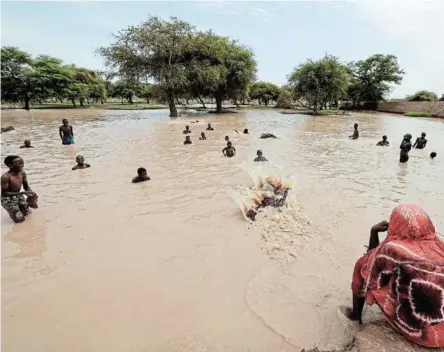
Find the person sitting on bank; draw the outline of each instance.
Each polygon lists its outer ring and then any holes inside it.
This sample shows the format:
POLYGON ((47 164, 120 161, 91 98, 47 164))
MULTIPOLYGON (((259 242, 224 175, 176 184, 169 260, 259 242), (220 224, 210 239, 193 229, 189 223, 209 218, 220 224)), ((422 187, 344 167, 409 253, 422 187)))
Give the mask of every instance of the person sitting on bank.
POLYGON ((192 144, 192 142, 190 136, 186 136, 185 141, 183 143, 184 145, 188 145, 192 144))
POLYGON ((249 134, 249 133, 248 129, 244 129, 243 132, 243 134, 249 134))
POLYGON ((257 150, 257 156, 254 160, 254 162, 262 162, 269 161, 264 157, 263 156, 262 150, 257 150))
POLYGON ((145 168, 141 167, 137 169, 137 176, 132 179, 132 183, 137 183, 146 181, 150 180, 150 178, 147 174, 147 170, 145 168))
POLYGON ((63 125, 59 127, 59 132, 61 140, 63 145, 69 145, 74 144, 74 138, 73 127, 69 124, 67 119, 63 119, 62 121, 63 125))
POLYGON ((433 160, 437 155, 437 153, 436 152, 432 152, 430 155, 430 158, 433 160))
POLYGON ((354 125, 354 131, 352 135, 348 137, 351 139, 358 139, 359 137, 358 125, 356 122, 354 125))
POLYGON ((408 154, 412 147, 411 142, 411 138, 412 138, 411 134, 406 134, 400 146, 400 162, 403 163, 407 162, 409 160, 409 156, 408 154))
POLYGON ((183 134, 187 134, 191 133, 191 131, 188 124, 187 126, 186 124, 185 130, 183 130, 183 134))
POLYGON ((208 123, 207 129, 205 130, 209 131, 213 131, 214 129, 211 124, 212 123, 208 123))
POLYGON ((76 165, 71 169, 74 170, 89 168, 91 167, 90 164, 84 163, 84 157, 82 155, 78 155, 76 158, 77 165, 76 165))
POLYGON ((22 148, 33 148, 35 147, 31 145, 31 141, 29 140, 25 140, 24 143, 24 145, 20 146, 20 150, 22 148))
POLYGON ((1 203, 3 207, 8 213, 14 223, 20 223, 25 221, 25 217, 29 215, 30 211, 29 207, 37 208, 37 197, 36 193, 32 191, 28 183, 27 176, 23 170, 24 168, 24 160, 20 157, 15 155, 11 155, 4 158, 4 163, 9 169, 6 173, 1 176, 1 203), (24 192, 20 192, 23 185, 24 192), (25 194, 29 199, 25 199, 25 194))
POLYGON ((420 137, 417 138, 413 146, 413 148, 420 149, 424 149, 427 143, 426 134, 427 133, 423 132, 420 137))
POLYGON ((385 134, 382 138, 382 140, 377 143, 377 146, 389 146, 389 141, 388 143, 387 137, 385 134))
POLYGON ((419 345, 430 347, 444 347, 444 324, 443 301, 444 275, 444 243, 437 237, 433 223, 427 214, 420 206, 412 204, 401 204, 394 208, 388 222, 384 220, 371 228, 368 250, 355 264, 352 279, 353 307, 341 307, 341 311, 349 319, 362 323, 362 313, 365 302, 370 305, 376 303, 380 307, 391 326, 406 338, 419 345), (388 231, 388 235, 385 240, 380 243, 378 233, 388 231))
POLYGON ((224 156, 228 157, 232 158, 231 157, 235 156, 236 152, 236 149, 232 146, 232 142, 228 140, 227 145, 222 151, 224 155, 224 156))
POLYGON ((203 132, 201 132, 201 138, 200 136, 199 140, 206 140, 207 139, 205 133, 203 132))

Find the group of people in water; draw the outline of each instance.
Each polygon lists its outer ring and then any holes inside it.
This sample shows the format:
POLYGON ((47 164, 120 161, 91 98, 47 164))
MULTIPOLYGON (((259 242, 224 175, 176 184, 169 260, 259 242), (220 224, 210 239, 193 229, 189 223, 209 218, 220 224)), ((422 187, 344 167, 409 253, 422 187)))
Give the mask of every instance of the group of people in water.
MULTIPOLYGON (((400 146, 400 157, 399 162, 404 163, 409 160, 409 153, 412 148, 419 149, 424 149, 427 144, 426 133, 422 132, 420 137, 418 137, 412 147, 411 143, 412 135, 408 134, 404 135, 403 139, 400 146)), ((359 138, 358 123, 354 123, 354 130, 353 134, 348 137, 355 140, 359 138)), ((389 146, 389 142, 386 135, 382 136, 382 140, 377 143, 376 146, 389 146)), ((430 158, 433 159, 437 156, 437 152, 430 152, 430 158)))
MULTIPOLYGON (((223 155, 230 158, 236 156, 236 149, 230 140, 229 136, 225 136, 225 140, 228 144, 222 150, 223 155)), ((185 145, 192 145, 191 137, 188 135, 192 133, 191 132, 189 125, 186 125, 182 133, 186 135, 185 140, 183 143, 185 145)), ((257 156, 254 160, 255 162, 259 162, 268 161, 262 154, 264 153, 260 150, 257 150, 257 156)), ((209 122, 205 131, 215 131, 210 122, 209 122)), ((199 140, 207 140, 205 132, 201 132, 199 140)), ((242 134, 249 134, 248 129, 244 129, 242 134)), ((196 123, 200 122, 197 119, 196 123)), ((236 130, 235 131, 236 133, 240 133, 236 130)))

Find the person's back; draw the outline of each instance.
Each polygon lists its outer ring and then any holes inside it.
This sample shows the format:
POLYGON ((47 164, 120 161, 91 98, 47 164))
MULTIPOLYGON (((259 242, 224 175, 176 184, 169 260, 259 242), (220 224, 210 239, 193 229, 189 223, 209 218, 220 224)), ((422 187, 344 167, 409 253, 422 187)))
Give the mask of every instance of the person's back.
POLYGON ((410 134, 406 134, 400 146, 400 162, 403 163, 407 162, 409 160, 409 156, 408 154, 412 147, 411 142, 411 136, 410 134))
POLYGON ((436 152, 432 152, 430 155, 430 158, 433 160, 437 155, 437 153, 436 152))
POLYGON ((427 139, 424 137, 426 137, 426 133, 423 132, 420 137, 417 138, 413 146, 413 148, 420 149, 424 149, 427 143, 427 139))

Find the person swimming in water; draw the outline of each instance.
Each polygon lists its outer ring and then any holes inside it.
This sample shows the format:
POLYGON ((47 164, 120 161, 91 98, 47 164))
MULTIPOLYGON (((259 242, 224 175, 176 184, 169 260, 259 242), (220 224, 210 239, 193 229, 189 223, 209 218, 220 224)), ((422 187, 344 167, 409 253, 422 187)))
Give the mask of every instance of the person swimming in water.
POLYGON ((354 125, 354 130, 353 135, 349 136, 350 139, 358 139, 359 137, 358 125, 356 122, 354 125))
POLYGON ((184 145, 188 145, 192 144, 192 142, 190 136, 186 136, 186 138, 184 142, 183 143, 184 145))
POLYGON ((382 138, 382 140, 377 143, 377 146, 389 146, 389 141, 388 143, 387 137, 385 134, 382 138))
POLYGON ((437 155, 437 153, 436 152, 432 152, 430 155, 430 158, 433 160, 437 155))
POLYGON ((31 145, 31 141, 29 140, 25 140, 24 143, 24 145, 20 146, 20 150, 22 148, 33 148, 35 147, 31 145))
POLYGON ((235 156, 236 152, 236 149, 232 146, 232 142, 228 140, 227 145, 222 151, 224 155, 224 156, 228 157, 232 158, 231 157, 235 156))
POLYGON ((203 132, 201 132, 201 138, 200 136, 199 140, 206 140, 207 139, 205 133, 203 132))
POLYGON ((74 138, 73 127, 69 124, 67 119, 63 119, 62 121, 63 125, 59 127, 59 132, 61 140, 63 145, 69 145, 74 144, 74 138))
POLYGON ((257 150, 257 156, 254 160, 254 162, 260 162, 269 161, 264 157, 263 156, 262 150, 257 150))
POLYGON ((243 132, 243 134, 249 134, 249 133, 248 129, 244 129, 243 132))
POLYGON ((427 133, 423 132, 420 137, 417 138, 413 146, 413 148, 420 149, 424 149, 427 143, 426 134, 427 133))
POLYGON ((409 160, 409 156, 408 154, 412 147, 411 140, 412 137, 411 134, 406 134, 400 146, 400 162, 403 163, 407 162, 409 160))
POLYGON ((16 223, 20 223, 26 220, 24 218, 30 214, 29 207, 37 208, 37 197, 36 193, 32 191, 28 183, 27 176, 23 170, 24 166, 24 162, 21 157, 14 155, 10 155, 5 158, 4 163, 9 169, 6 173, 1 176, 1 203, 3 207, 8 213, 11 219, 16 223), (24 192, 20 192, 23 185, 24 192), (26 200, 24 196, 28 197, 26 200))
POLYGON ((71 169, 74 170, 89 168, 91 167, 90 164, 84 163, 84 157, 82 155, 78 155, 76 158, 77 165, 76 165, 71 169))
POLYGON ((207 129, 205 130, 209 131, 213 131, 214 129, 211 124, 212 123, 208 123, 207 129))
POLYGON ((137 169, 137 173, 138 175, 132 179, 132 183, 137 183, 146 181, 151 180, 149 176, 147 175, 147 171, 145 168, 141 167, 137 169))
POLYGON ((184 129, 183 134, 187 134, 191 133, 191 131, 188 125, 186 125, 185 130, 184 129))

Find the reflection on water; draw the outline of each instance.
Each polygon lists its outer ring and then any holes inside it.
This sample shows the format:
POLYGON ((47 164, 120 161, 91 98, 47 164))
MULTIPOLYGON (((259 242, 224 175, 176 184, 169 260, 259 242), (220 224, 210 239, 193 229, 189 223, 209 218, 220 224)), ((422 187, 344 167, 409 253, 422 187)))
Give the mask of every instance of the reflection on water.
POLYGON ((192 146, 183 146, 183 126, 192 120, 169 120, 167 111, 103 111, 86 110, 6 111, 2 113, 2 125, 14 125, 16 130, 2 135, 2 157, 17 153, 23 157, 31 186, 39 195, 39 207, 25 223, 13 226, 2 209, 2 307, 3 345, 5 350, 126 351, 190 349, 193 345, 214 350, 281 350, 288 344, 303 347, 336 345, 342 343, 334 337, 344 333, 335 308, 349 301, 349 284, 352 266, 368 241, 368 228, 388 216, 398 202, 418 202, 428 211, 439 231, 443 231, 442 215, 444 196, 441 177, 444 173, 443 121, 374 114, 369 115, 322 117, 283 115, 271 110, 253 110, 225 116, 200 116, 198 124, 190 122, 192 146), (278 224, 270 228, 283 234, 269 233, 269 237, 290 247, 291 261, 284 268, 259 249, 259 243, 227 190, 252 185, 251 179, 241 166, 245 162, 252 164, 257 149, 262 149, 272 165, 297 178, 294 191, 313 227, 287 229, 278 224), (399 144, 405 132, 416 136, 427 131, 428 144, 426 150, 412 150, 407 165, 399 165, 399 144), (76 145, 62 146, 57 132, 62 118, 68 118, 74 129, 76 145), (235 158, 223 158, 224 135, 229 135, 238 152, 235 158), (140 166, 146 167, 152 181, 133 185, 131 181, 140 166), (92 168, 72 172, 76 154, 82 154, 92 168), (354 122, 360 123, 360 140, 348 140, 354 122), (386 148, 374 146, 384 133, 392 145, 386 148), (208 141, 197 140, 209 121, 216 131, 206 131, 208 141), (262 140, 258 138, 263 132, 271 132, 281 138, 262 140), (25 139, 31 139, 35 149, 18 149, 25 139), (34 331, 29 339, 23 340, 22 331, 34 331), (433 149, 439 156, 433 162, 428 156, 433 149), (245 128, 249 128, 250 135, 236 134, 245 128), (308 317, 301 323, 297 317, 308 317))

